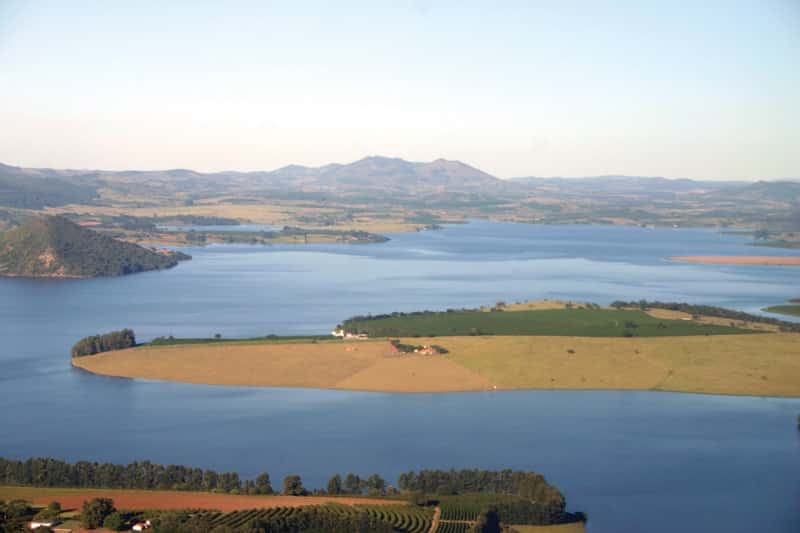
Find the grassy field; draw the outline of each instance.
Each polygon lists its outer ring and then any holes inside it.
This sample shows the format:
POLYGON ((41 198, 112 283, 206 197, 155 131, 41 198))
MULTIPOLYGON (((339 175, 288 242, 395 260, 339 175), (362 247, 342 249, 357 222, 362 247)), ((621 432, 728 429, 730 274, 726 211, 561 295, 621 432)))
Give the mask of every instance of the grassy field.
POLYGON ((358 318, 345 321, 343 325, 347 331, 367 333, 370 337, 459 336, 500 335, 527 335, 605 337, 620 337, 628 335, 640 337, 707 335, 753 333, 749 331, 724 325, 699 323, 691 320, 673 320, 655 317, 638 310, 592 309, 576 308, 572 309, 540 309, 503 312, 462 311, 401 314, 378 318, 358 318))
POLYGON ((759 335, 695 336, 689 337, 617 339, 546 337, 493 337, 436 339, 450 350, 449 357, 459 364, 484 377, 500 389, 629 389, 776 396, 800 396, 800 358, 797 351, 800 335, 787 333, 766 333, 759 335))
POLYGON ((800 305, 796 304, 791 305, 785 305, 771 306, 763 309, 763 311, 773 313, 794 316, 800 316, 800 305))
POLYGON ((400 355, 385 340, 343 341, 312 343, 225 343, 149 346, 72 359, 75 366, 103 375, 221 385, 299 387, 395 392, 439 392, 505 389, 625 389, 800 397, 800 357, 797 350, 800 335, 789 333, 764 333, 756 335, 725 335, 635 338, 540 336, 471 336, 401 339, 412 344, 435 343, 448 348, 449 355, 400 355))
POLYGON ((190 383, 247 386, 302 387, 399 392, 416 392, 478 390, 490 388, 490 382, 448 358, 416 355, 399 355, 387 341, 336 341, 315 343, 264 343, 260 342, 193 344, 166 346, 147 346, 72 359, 73 365, 95 373, 112 376, 186 382, 190 383))

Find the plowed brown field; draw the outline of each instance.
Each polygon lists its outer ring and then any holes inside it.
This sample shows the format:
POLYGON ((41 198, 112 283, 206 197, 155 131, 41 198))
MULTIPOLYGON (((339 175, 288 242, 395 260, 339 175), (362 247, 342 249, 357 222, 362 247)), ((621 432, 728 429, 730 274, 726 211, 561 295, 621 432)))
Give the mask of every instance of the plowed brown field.
POLYGON ((84 501, 97 497, 111 498, 118 509, 131 510, 211 509, 225 512, 239 510, 274 507, 296 507, 323 504, 333 502, 350 505, 359 504, 367 504, 378 505, 403 503, 396 500, 383 500, 368 498, 334 497, 252 496, 208 493, 200 492, 150 491, 103 489, 66 489, 27 487, 13 487, 1 486, 0 491, 0 500, 22 499, 36 504, 45 505, 53 501, 58 501, 64 509, 80 509, 84 501))

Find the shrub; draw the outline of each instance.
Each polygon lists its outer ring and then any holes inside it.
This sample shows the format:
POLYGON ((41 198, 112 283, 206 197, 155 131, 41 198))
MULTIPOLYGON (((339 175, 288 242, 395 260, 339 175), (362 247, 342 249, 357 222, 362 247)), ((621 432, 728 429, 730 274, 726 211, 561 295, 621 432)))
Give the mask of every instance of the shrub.
POLYGON ((103 527, 110 530, 115 531, 122 531, 127 529, 125 522, 122 515, 118 511, 114 511, 105 518, 103 522, 103 527))

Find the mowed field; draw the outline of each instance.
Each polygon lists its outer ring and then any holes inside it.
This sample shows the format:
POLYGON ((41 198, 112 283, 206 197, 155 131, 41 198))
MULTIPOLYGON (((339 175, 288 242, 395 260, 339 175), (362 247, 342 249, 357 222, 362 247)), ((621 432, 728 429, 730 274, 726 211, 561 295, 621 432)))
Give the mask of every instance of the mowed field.
POLYGON ((645 338, 525 337, 521 336, 436 339, 450 350, 454 361, 484 377, 499 389, 628 389, 796 397, 800 395, 800 335, 788 333, 765 333, 757 335, 740 335, 645 338))
POLYGON ((160 491, 147 491, 112 489, 46 488, 34 487, 0 486, 0 500, 22 499, 37 505, 46 505, 53 501, 58 501, 64 509, 80 509, 84 501, 94 498, 112 498, 117 509, 126 510, 211 509, 226 512, 261 508, 284 507, 296 507, 334 503, 350 505, 362 504, 377 505, 398 505, 398 500, 385 500, 369 498, 309 496, 256 496, 221 494, 202 492, 160 491))
POLYGON ((192 344, 167 346, 147 346, 72 359, 73 365, 94 373, 120 377, 151 379, 202 384, 241 386, 297 387, 398 392, 436 392, 488 389, 492 385, 484 378, 449 358, 417 355, 400 355, 387 340, 288 343, 266 342, 192 344))
POLYGON ((448 355, 399 355, 386 340, 298 343, 196 344, 172 346, 148 346, 73 359, 73 364, 90 372, 113 376, 224 385, 299 387, 395 392, 438 392, 506 389, 601 389, 656 390, 726 394, 799 397, 800 391, 800 335, 789 333, 763 333, 759 334, 625 338, 546 336, 470 336, 401 339, 411 344, 437 344, 449 349, 448 355))

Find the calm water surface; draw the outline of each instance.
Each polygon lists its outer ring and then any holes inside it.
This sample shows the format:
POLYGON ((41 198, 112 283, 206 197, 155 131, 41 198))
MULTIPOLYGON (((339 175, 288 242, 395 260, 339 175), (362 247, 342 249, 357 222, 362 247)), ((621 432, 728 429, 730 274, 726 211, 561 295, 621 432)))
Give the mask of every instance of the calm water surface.
MULTIPOLYGON (((800 532, 800 435, 793 422, 800 411, 800 400, 635 392, 522 392, 401 395, 311 390, 239 389, 102 378, 70 369, 67 350, 79 336, 132 326, 142 341, 157 335, 206 336, 218 333, 228 337, 274 333, 321 333, 354 313, 474 306, 499 300, 566 298, 608 303, 615 299, 659 299, 709 303, 751 311, 798 296, 797 270, 786 267, 754 267, 680 264, 664 260, 673 255, 748 255, 765 251, 747 246, 742 238, 707 231, 578 226, 535 226, 476 222, 439 231, 394 235, 389 243, 358 246, 214 246, 189 250, 195 259, 172 270, 118 278, 86 280, 0 280, 0 455, 22 458, 37 455, 124 462, 143 458, 237 471, 248 476, 267 469, 276 481, 288 473, 301 473, 309 486, 322 486, 333 471, 379 472, 391 480, 402 470, 430 467, 510 467, 541 471, 567 494, 570 508, 589 512, 591 532, 648 531, 800 532)), ((791 251, 770 248, 769 253, 792 255, 791 251)))

